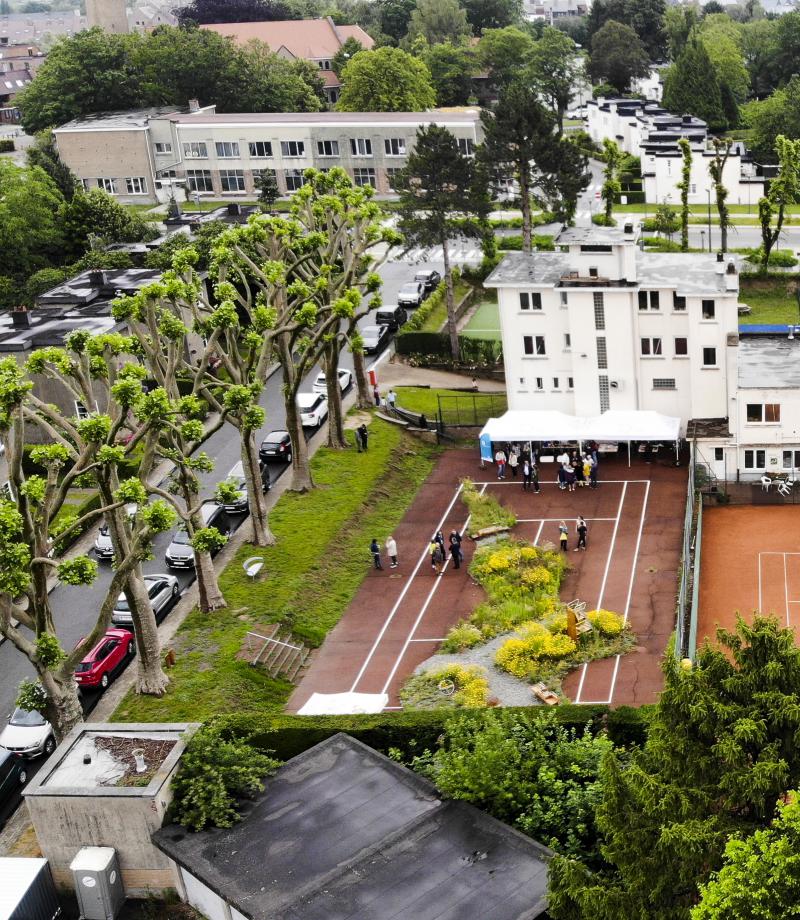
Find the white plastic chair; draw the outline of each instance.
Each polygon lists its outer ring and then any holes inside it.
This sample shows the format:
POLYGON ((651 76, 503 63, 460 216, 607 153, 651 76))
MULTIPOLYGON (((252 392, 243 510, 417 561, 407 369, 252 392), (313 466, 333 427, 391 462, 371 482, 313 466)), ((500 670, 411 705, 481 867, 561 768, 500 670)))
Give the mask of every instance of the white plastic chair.
POLYGON ((792 490, 792 484, 787 481, 783 480, 777 484, 777 490, 782 496, 786 496, 790 494, 792 490))
POLYGON ((773 483, 772 479, 765 475, 766 476, 762 476, 760 481, 763 491, 768 492, 770 487, 773 483))

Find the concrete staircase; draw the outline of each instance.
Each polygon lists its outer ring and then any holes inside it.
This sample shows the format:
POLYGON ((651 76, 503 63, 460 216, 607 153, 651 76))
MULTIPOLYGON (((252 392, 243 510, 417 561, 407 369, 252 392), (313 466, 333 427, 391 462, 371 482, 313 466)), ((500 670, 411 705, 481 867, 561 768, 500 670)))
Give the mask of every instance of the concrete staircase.
POLYGON ((311 650, 295 639, 288 630, 282 630, 280 624, 273 624, 264 632, 259 634, 264 637, 260 642, 261 647, 251 664, 264 669, 269 676, 275 678, 280 677, 291 682, 295 682, 303 668, 307 666, 311 654, 311 650))

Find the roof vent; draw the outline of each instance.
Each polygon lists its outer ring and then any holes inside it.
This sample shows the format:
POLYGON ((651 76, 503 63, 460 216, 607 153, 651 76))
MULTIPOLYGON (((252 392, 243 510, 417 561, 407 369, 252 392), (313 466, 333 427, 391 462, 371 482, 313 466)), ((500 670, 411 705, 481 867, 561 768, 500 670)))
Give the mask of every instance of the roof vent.
POLYGON ((198 98, 191 98, 188 103, 189 107, 189 112, 193 114, 200 112, 200 106, 198 98))
POLYGON ((106 283, 105 271, 95 269, 89 272, 89 284, 93 287, 98 287, 102 288, 106 283))
POLYGON ((631 222, 626 222, 623 228, 623 232, 625 237, 634 237, 634 224, 631 222))
POLYGON ((716 255, 716 261, 719 263, 724 262, 724 255, 722 251, 718 251, 716 255))
POLYGON ((13 328, 18 329, 31 328, 31 314, 26 305, 22 304, 11 310, 11 316, 13 328))
POLYGON ((733 275, 737 274, 737 271, 735 263, 732 260, 728 262, 726 273, 729 275, 733 275))

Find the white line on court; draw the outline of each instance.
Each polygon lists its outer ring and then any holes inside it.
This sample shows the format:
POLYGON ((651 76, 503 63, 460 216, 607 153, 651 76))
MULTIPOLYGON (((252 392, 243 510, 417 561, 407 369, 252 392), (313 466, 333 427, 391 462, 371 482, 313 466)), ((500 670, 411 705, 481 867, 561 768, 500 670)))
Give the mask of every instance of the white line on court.
MULTIPOLYGON (((640 520, 634 557, 631 568, 631 574, 623 619, 624 623, 627 623, 632 596, 633 587, 640 548, 649 495, 650 485, 648 481, 645 493, 640 520)), ((621 655, 617 655, 615 661, 610 690, 609 697, 604 705, 611 705, 615 689, 615 685, 618 673, 621 655)))
POLYGON ((441 642, 445 641, 445 637, 440 637, 436 638, 416 638, 408 640, 413 643, 426 643, 441 642))
POLYGON ((789 604, 788 587, 788 576, 786 555, 784 552, 783 557, 784 580, 785 602, 785 607, 787 627, 790 625, 789 604))
MULTIPOLYGON (((577 521, 577 518, 565 517, 560 518, 531 518, 529 519, 517 518, 517 523, 535 522, 539 521, 546 522, 559 522, 563 520, 577 521)), ((617 520, 612 517, 599 517, 597 518, 584 518, 584 520, 594 522, 609 522, 617 520)))
POLYGON ((761 563, 761 553, 759 553, 757 558, 758 574, 758 609, 761 614, 763 612, 762 593, 761 563))
MULTIPOLYGON (((627 480, 623 486, 612 535, 611 543, 608 552, 603 578, 601 584, 598 601, 595 609, 602 609, 602 602, 604 595, 612 558, 621 515, 627 489, 627 480)), ((577 694, 574 703, 580 703, 586 674, 588 669, 588 662, 584 662, 581 672, 577 694)))
MULTIPOLYGON (((363 663, 350 689, 350 693, 355 692, 356 687, 362 678, 387 630, 411 585, 421 565, 428 555, 427 546, 422 552, 412 572, 398 598, 387 616, 381 629, 363 663)), ((435 529, 434 533, 440 530, 463 488, 459 485, 448 506, 435 529)))
MULTIPOLYGON (((521 479, 501 480, 494 479, 490 480, 475 480, 474 485, 480 485, 507 486, 521 485, 521 479)), ((643 480, 601 480, 599 485, 637 483, 645 483, 650 481, 643 478, 643 480)), ((548 486, 557 487, 559 483, 555 480, 551 481, 540 481, 540 486, 548 486)), ((577 490, 574 494, 579 494, 577 490)))

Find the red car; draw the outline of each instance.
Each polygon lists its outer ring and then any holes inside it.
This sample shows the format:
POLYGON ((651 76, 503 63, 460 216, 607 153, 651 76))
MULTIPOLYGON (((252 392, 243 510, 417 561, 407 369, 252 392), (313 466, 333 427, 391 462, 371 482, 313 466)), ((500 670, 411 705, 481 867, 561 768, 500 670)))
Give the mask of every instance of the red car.
POLYGON ((135 636, 130 630, 119 628, 108 629, 104 636, 75 669, 75 679, 79 686, 107 689, 112 677, 126 666, 129 660, 135 653, 135 636))

